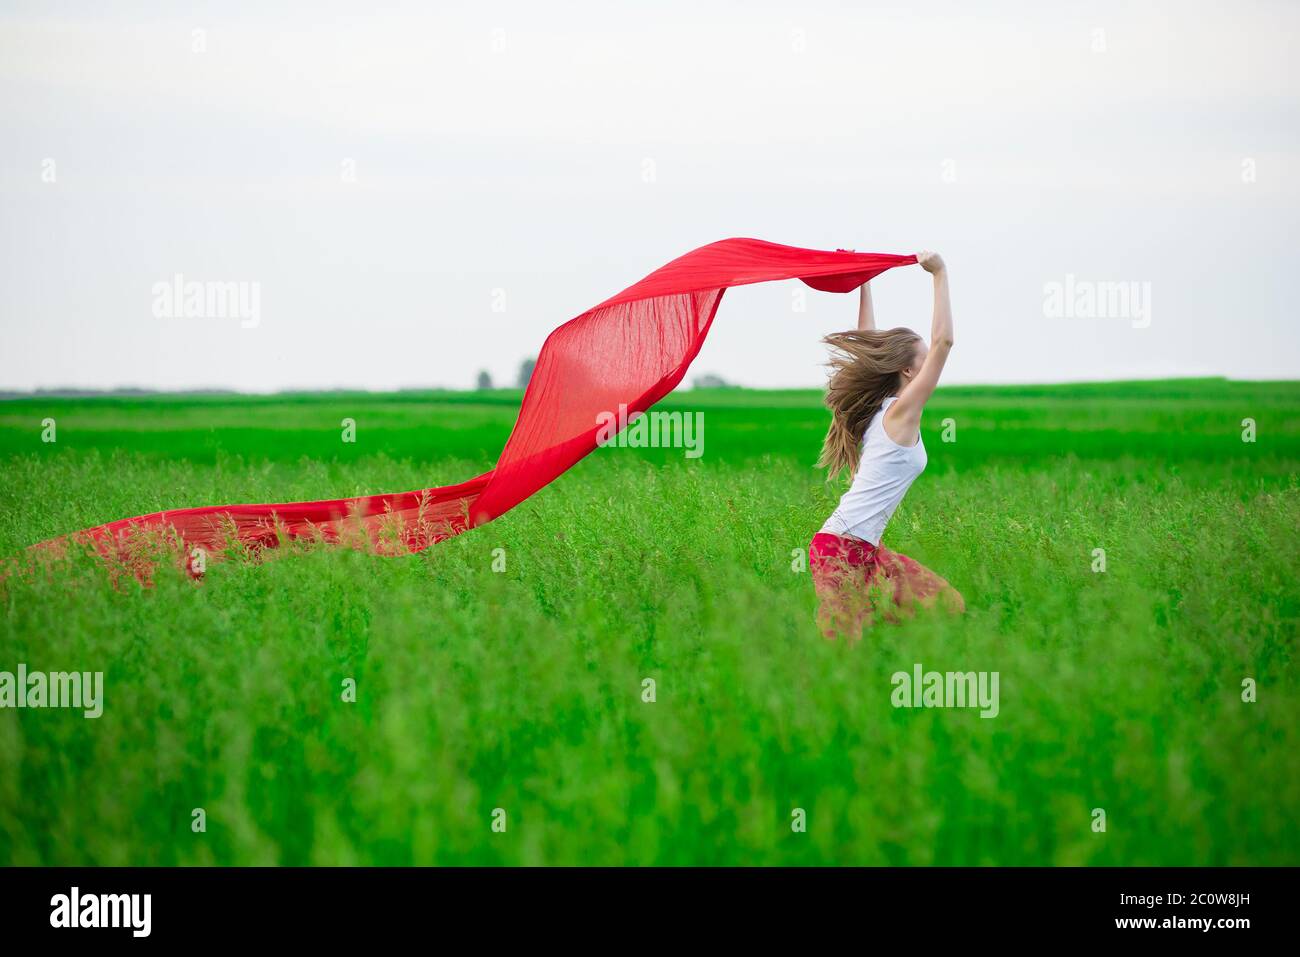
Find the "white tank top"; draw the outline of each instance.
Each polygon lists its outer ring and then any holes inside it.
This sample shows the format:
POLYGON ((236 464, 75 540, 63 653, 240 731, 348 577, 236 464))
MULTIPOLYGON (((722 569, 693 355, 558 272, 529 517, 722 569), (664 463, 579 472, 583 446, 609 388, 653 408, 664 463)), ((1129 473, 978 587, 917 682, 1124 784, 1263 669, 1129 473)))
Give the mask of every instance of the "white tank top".
POLYGON ((851 536, 878 546, 886 525, 912 483, 927 466, 927 454, 919 433, 916 444, 910 447, 902 446, 895 442, 884 429, 884 413, 897 399, 897 395, 886 399, 866 430, 859 465, 851 485, 821 530, 826 533, 851 536))

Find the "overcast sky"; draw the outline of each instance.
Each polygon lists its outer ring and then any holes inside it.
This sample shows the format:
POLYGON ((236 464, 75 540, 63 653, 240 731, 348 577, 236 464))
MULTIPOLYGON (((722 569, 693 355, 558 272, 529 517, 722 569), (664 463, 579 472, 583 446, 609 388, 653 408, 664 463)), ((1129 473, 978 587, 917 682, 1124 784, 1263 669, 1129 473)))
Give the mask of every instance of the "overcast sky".
MULTIPOLYGON (((0 389, 70 386, 285 388, 471 386, 480 368, 507 382, 550 330, 690 248, 733 235, 797 245, 901 253, 934 247, 950 265, 957 342, 945 382, 1020 382, 1218 374, 1246 379, 1300 377, 1300 317, 1295 305, 1300 117, 1296 59, 1300 3, 999 3, 993 4, 780 2, 358 4, 6 3, 0 18, 0 323, 0 389), (166 313, 156 285, 184 281, 245 284, 259 295, 257 321, 166 313), (1064 315, 1047 304, 1051 287, 1070 277, 1074 291, 1119 281, 1138 296, 1121 316, 1064 315)), ((814 386, 823 381, 821 335, 854 323, 855 298, 808 291, 802 313, 791 282, 730 290, 689 378, 709 371, 750 386, 814 386)), ((913 267, 889 272, 873 283, 882 324, 929 330, 929 282, 913 267)))

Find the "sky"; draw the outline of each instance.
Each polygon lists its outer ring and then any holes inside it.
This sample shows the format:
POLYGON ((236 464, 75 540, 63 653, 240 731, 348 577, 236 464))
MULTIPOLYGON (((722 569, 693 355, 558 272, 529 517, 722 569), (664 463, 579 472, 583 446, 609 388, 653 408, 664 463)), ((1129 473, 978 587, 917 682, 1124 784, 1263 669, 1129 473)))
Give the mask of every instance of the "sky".
MULTIPOLYGON (((70 387, 286 389, 472 387, 481 369, 507 385, 550 330, 690 249, 731 235, 795 245, 879 252, 940 251, 949 265, 956 341, 944 382, 1009 383, 1216 375, 1259 379, 1300 378, 1300 321, 1293 292, 1300 213, 1300 85, 1292 46, 1300 31, 1300 3, 996 3, 672 2, 654 3, 12 3, 0 10, 0 390, 70 387), (185 284, 205 294, 187 313, 185 284)), ((814 292, 793 281, 730 289, 687 380, 707 372, 750 387, 814 387, 825 381, 823 335, 855 324, 856 297, 814 292)), ((873 281, 879 323, 929 330, 930 282, 916 266, 873 281)))

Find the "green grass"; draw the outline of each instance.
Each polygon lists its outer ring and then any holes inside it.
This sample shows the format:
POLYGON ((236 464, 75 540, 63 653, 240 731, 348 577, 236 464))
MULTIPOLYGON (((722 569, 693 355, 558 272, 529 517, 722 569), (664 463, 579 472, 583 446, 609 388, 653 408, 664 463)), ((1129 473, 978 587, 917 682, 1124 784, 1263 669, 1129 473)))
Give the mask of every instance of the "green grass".
POLYGON ((94 721, 64 710, 0 710, 0 864, 1300 864, 1300 741, 1297 668, 1300 384, 1204 380, 1048 387, 948 388, 935 397, 923 427, 931 463, 891 523, 884 542, 944 574, 967 598, 965 618, 919 617, 849 644, 819 637, 810 578, 791 566, 836 500, 812 467, 826 418, 815 392, 682 392, 664 405, 705 411, 705 457, 691 461, 675 450, 603 449, 499 521, 414 556, 390 559, 319 547, 288 548, 260 563, 213 563, 202 585, 164 573, 151 588, 111 580, 90 560, 33 566, 24 546, 83 526, 166 507, 334 497, 458 482, 491 466, 514 420, 518 393, 29 400, 0 404, 0 554, 12 563, 1 585, 0 670, 103 670, 105 713, 94 721), (1000 672, 1000 715, 987 721, 973 711, 893 709, 890 676, 919 662, 928 669, 1000 672), (356 445, 339 441, 343 417, 357 420, 356 445), (43 418, 57 419, 58 442, 40 442, 43 418), (806 809, 807 832, 791 832, 792 809, 806 809), (1257 421, 1258 442, 1240 440, 1245 417, 1257 421), (340 700, 343 679, 357 680, 356 703, 340 700), (206 810, 207 832, 191 832, 191 811, 206 810), (943 419, 956 420, 956 443, 940 441, 943 419), (1093 549, 1106 549, 1106 573, 1092 573, 1093 549), (491 830, 493 808, 506 809, 506 833, 491 830), (1258 701, 1241 701, 1246 677, 1258 682, 1258 701), (643 679, 657 682, 657 701, 642 702, 643 679), (1106 832, 1094 833, 1092 809, 1106 810, 1106 832), (504 549, 505 572, 493 572, 494 549, 504 549))

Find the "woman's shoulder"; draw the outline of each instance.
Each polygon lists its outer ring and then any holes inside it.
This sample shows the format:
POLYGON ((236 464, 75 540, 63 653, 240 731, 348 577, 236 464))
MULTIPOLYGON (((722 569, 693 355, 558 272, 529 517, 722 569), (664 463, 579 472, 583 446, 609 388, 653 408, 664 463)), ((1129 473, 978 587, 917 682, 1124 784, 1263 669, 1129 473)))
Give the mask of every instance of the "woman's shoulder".
POLYGON ((868 427, 864 436, 864 440, 871 440, 875 433, 883 431, 883 424, 885 413, 892 403, 897 400, 898 396, 890 396, 885 399, 870 420, 868 427))
POLYGON ((898 396, 894 395, 884 399, 879 409, 873 419, 873 424, 878 424, 883 423, 884 415, 892 405, 898 400, 898 396))

